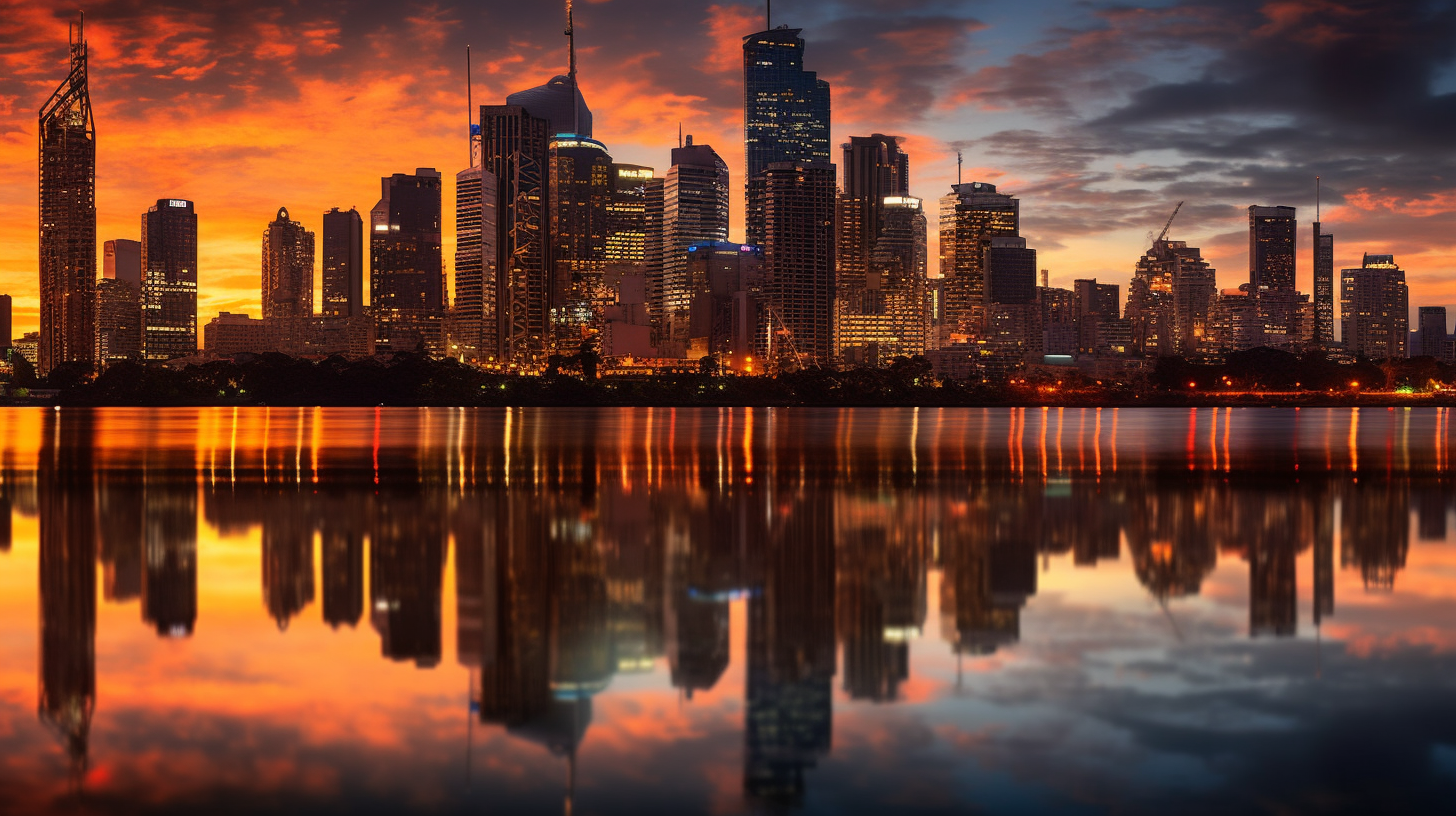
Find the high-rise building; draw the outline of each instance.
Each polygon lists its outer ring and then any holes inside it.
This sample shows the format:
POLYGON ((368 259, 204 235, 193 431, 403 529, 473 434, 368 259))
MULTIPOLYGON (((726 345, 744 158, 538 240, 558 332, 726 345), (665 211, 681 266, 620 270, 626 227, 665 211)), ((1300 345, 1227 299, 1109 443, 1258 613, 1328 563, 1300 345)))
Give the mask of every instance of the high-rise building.
POLYGON ((322 303, 321 314, 334 317, 360 317, 364 315, 363 292, 363 232, 362 219, 356 208, 345 211, 334 208, 323 214, 322 303))
POLYGON ((1295 208, 1284 206, 1262 206, 1254 205, 1249 207, 1250 275, 1251 291, 1257 294, 1265 290, 1295 290, 1296 260, 1295 249, 1297 226, 1295 208))
POLYGON ((460 346, 461 356, 467 359, 493 360, 494 353, 485 353, 487 337, 494 338, 493 322, 496 312, 497 276, 497 226, 498 191, 494 174, 479 165, 456 174, 456 231, 454 312, 455 318, 455 343, 460 346))
POLYGON ((1418 308, 1418 326, 1413 339, 1413 344, 1409 351, 1411 356, 1429 356, 1445 362, 1450 362, 1451 350, 1450 338, 1447 332, 1447 309, 1443 306, 1423 306, 1418 308))
POLYGON ((1192 355, 1204 350, 1209 336, 1209 319, 1217 295, 1216 272, 1202 257, 1199 248, 1189 247, 1185 241, 1174 241, 1159 237, 1137 262, 1129 290, 1126 315, 1132 326, 1134 350, 1147 355, 1192 355))
POLYGON ((549 166, 550 121, 534 115, 521 105, 482 106, 480 112, 482 167, 496 177, 498 201, 496 245, 497 259, 495 324, 486 328, 482 354, 508 364, 529 367, 540 365, 549 353, 551 296, 551 248, 548 231, 550 209, 549 166))
POLYGON ((143 270, 142 296, 143 306, 143 355, 147 361, 161 361, 194 355, 197 350, 197 218, 192 201, 180 199, 161 199, 143 216, 141 246, 143 270))
POLYGON ((141 245, 139 241, 117 239, 104 242, 103 276, 97 285, 97 357, 99 365, 105 366, 118 361, 140 359, 142 345, 141 260, 141 245))
POLYGON ((1085 353, 1095 352, 1106 345, 1105 326, 1120 320, 1120 287, 1115 284, 1098 283, 1095 279, 1074 280, 1073 289, 1074 311, 1078 329, 1078 350, 1085 353))
POLYGON ((93 363, 95 354, 96 242, 95 174, 95 124, 89 96, 87 46, 79 20, 70 29, 70 73, 41 108, 39 116, 39 225, 40 327, 37 373, 43 376, 59 365, 68 362, 93 363))
POLYGON ((998 304, 1029 304, 1035 301, 1036 287, 1036 253, 1034 249, 1027 248, 1025 238, 1002 236, 992 238, 986 252, 986 289, 988 302, 998 304))
POLYGON ((839 200, 836 271, 837 285, 836 318, 837 352, 848 362, 879 364, 899 354, 915 354, 924 351, 924 238, 922 233, 925 220, 920 200, 909 197, 909 160, 894 137, 875 134, 868 137, 853 137, 844 146, 844 188, 839 200))
POLYGON ((612 161, 604 145, 591 139, 563 134, 556 137, 550 144, 551 227, 553 271, 552 280, 552 320, 555 345, 566 353, 574 353, 582 340, 599 332, 603 311, 611 299, 604 282, 608 208, 612 192, 612 161))
POLYGON ((755 33, 744 38, 746 177, 747 202, 746 219, 747 243, 757 245, 764 244, 763 180, 760 175, 773 164, 783 162, 830 163, 830 86, 813 72, 804 70, 805 41, 800 37, 801 29, 779 28, 755 33))
POLYGON ((445 297, 445 276, 441 246, 442 184, 440 173, 432 168, 418 168, 414 174, 397 174, 381 179, 382 196, 371 212, 371 307, 375 320, 376 342, 390 352, 407 352, 423 349, 437 354, 442 350, 445 297))
POLYGON ((649 297, 656 294, 661 298, 654 311, 663 316, 658 325, 658 345, 663 356, 683 357, 687 352, 688 327, 684 321, 689 307, 690 287, 687 277, 687 256, 690 247, 715 242, 727 242, 729 223, 729 175, 727 165, 711 146, 693 143, 689 135, 685 145, 672 150, 672 165, 663 184, 662 237, 662 261, 660 282, 649 279, 649 297))
POLYGON ((751 358, 763 341, 764 320, 758 292, 762 284, 763 254, 759 247, 716 241, 711 241, 687 248, 683 273, 683 308, 671 314, 672 324, 681 328, 687 359, 699 359, 712 354, 721 364, 752 369, 751 358))
POLYGON ((308 317, 313 314, 313 273, 315 257, 315 233, 304 228, 301 222, 290 220, 287 208, 280 208, 275 219, 264 231, 262 242, 262 309, 264 319, 288 319, 308 317))
POLYGON ((765 282, 764 292, 770 315, 769 347, 763 352, 770 366, 788 364, 801 366, 829 364, 833 356, 833 305, 835 297, 834 259, 836 191, 836 168, 831 164, 812 162, 783 162, 770 165, 763 173, 765 282))
POLYGON ((640 271, 646 260, 648 233, 647 211, 648 189, 655 180, 660 185, 662 180, 654 178, 654 168, 613 162, 611 169, 611 192, 607 207, 605 260, 608 266, 627 264, 633 265, 640 271))
POLYGON ((1406 357, 1408 321, 1408 291, 1404 274, 1391 255, 1367 255, 1363 256, 1362 267, 1342 270, 1341 301, 1342 338, 1346 349, 1352 355, 1378 361, 1406 357))
POLYGON ((1314 342, 1324 348, 1333 344, 1335 312, 1334 301, 1335 287, 1334 264, 1334 235, 1323 232, 1320 221, 1316 220, 1313 225, 1313 291, 1314 313, 1314 342))
POLYGON ((1019 237, 1019 200, 997 191, 995 185, 983 181, 953 185, 952 192, 940 199, 940 270, 945 282, 945 314, 941 331, 949 336, 942 340, 963 341, 979 334, 984 328, 986 300, 985 259, 993 236, 1019 237))
POLYGON ((4 359, 12 345, 13 322, 12 299, 9 294, 0 295, 0 359, 4 359))

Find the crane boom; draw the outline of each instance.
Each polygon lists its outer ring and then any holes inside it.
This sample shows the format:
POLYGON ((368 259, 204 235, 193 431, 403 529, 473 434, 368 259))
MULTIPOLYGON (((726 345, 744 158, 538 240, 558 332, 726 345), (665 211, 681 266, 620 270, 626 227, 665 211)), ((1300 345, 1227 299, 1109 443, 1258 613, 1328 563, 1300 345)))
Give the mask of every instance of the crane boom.
POLYGON ((1155 242, 1160 242, 1166 240, 1168 234, 1172 224, 1184 203, 1184 201, 1179 201, 1174 210, 1168 219, 1162 231, 1155 242))

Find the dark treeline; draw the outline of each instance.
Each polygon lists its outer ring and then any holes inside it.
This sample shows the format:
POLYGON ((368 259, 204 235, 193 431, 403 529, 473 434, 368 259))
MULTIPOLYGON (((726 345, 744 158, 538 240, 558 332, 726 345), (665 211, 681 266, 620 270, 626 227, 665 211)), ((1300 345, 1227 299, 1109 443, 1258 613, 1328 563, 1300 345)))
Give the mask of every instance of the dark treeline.
POLYGON ((554 365, 542 376, 501 375, 451 360, 435 360, 416 354, 352 361, 337 356, 317 362, 268 353, 237 361, 219 361, 177 369, 128 363, 114 365, 93 379, 84 367, 61 366, 35 385, 57 390, 60 404, 95 406, 229 405, 417 406, 806 405, 915 405, 924 406, 1061 405, 1356 404, 1382 399, 1367 392, 1404 388, 1423 393, 1456 382, 1456 368, 1425 357, 1377 364, 1366 361, 1340 365, 1317 355, 1299 356, 1267 348, 1228 355, 1223 364, 1197 364, 1177 357, 1160 359, 1144 384, 1097 381, 1072 370, 1033 369, 1005 382, 962 381, 935 377, 925 358, 899 358, 886 368, 810 369, 768 377, 722 376, 709 361, 697 373, 644 376, 596 376, 595 365, 554 365), (1260 397, 1260 392, 1304 392, 1297 396, 1260 397))

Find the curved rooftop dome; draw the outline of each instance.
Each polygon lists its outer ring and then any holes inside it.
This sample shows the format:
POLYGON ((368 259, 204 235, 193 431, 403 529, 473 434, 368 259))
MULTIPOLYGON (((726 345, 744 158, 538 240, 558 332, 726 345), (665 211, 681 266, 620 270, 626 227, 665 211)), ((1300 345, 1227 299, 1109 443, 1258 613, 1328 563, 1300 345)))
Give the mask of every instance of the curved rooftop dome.
POLYGON ((550 120, 553 135, 559 133, 569 133, 588 138, 592 137, 592 115, 582 96, 578 85, 575 95, 579 118, 574 126, 572 110, 572 83, 568 76, 558 75, 543 85, 509 95, 506 101, 507 105, 520 105, 534 116, 550 120))

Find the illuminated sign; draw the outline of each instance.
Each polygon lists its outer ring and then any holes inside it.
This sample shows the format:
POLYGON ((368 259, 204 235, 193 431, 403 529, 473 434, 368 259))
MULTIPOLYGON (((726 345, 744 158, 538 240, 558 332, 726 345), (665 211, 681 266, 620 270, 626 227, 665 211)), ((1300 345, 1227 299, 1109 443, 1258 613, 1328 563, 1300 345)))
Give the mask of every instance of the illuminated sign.
POLYGON ((174 199, 168 201, 168 206, 174 208, 184 208, 188 207, 190 202, 183 200, 178 200, 174 199))
POLYGON ((918 209, 921 205, 921 200, 913 197, 890 196, 883 199, 883 203, 888 206, 903 206, 912 209, 918 209))

